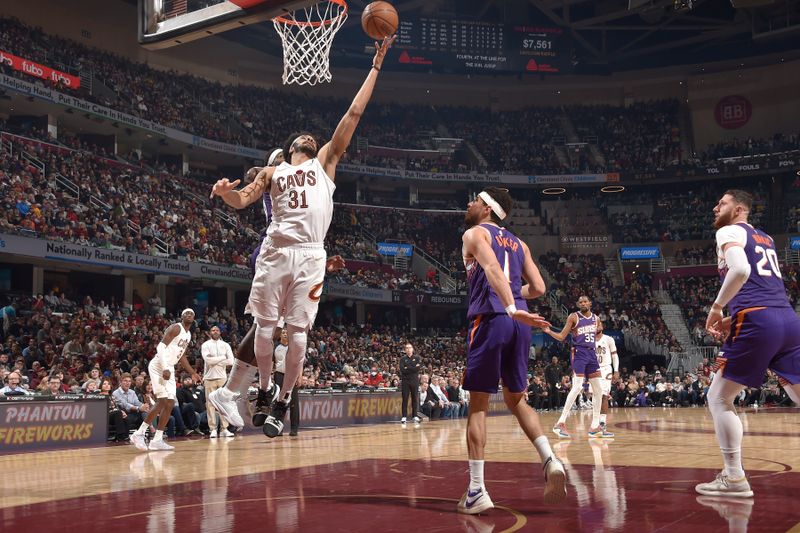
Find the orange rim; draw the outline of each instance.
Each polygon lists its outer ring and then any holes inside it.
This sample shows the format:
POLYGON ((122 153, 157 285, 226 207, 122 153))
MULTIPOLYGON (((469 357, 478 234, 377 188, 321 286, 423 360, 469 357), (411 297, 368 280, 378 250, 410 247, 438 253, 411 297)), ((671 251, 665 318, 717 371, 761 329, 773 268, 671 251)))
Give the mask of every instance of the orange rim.
POLYGON ((336 4, 345 8, 333 18, 320 21, 298 21, 290 19, 282 15, 274 18, 273 20, 287 25, 311 27, 318 27, 322 25, 330 25, 336 20, 348 13, 348 7, 345 0, 323 0, 329 3, 336 4))

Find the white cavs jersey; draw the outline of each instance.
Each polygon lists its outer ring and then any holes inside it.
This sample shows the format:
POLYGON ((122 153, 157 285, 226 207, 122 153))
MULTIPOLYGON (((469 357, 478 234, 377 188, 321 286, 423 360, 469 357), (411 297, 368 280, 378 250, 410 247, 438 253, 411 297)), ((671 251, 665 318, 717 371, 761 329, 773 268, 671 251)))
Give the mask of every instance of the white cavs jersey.
POLYGON ((270 194, 272 201, 272 220, 266 235, 277 245, 282 246, 294 244, 322 244, 332 220, 333 208, 332 196, 335 190, 335 185, 325 172, 323 167, 316 157, 295 166, 285 162, 276 167, 271 182, 270 194))
POLYGON ((159 360, 156 364, 162 369, 171 369, 175 367, 185 351, 191 340, 191 331, 184 329, 183 324, 179 324, 181 331, 159 355, 158 353, 155 359, 159 360))

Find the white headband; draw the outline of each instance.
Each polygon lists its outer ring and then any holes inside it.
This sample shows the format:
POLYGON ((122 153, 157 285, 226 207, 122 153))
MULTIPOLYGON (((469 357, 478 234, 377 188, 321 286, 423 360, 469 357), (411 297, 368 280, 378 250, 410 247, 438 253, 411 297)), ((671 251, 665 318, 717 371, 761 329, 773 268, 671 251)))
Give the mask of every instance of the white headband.
POLYGON ((273 151, 270 155, 267 161, 267 166, 273 166, 273 164, 278 155, 282 154, 282 150, 283 149, 279 148, 273 151))
POLYGON ((194 316, 195 312, 190 308, 185 308, 181 313, 181 317, 188 312, 192 313, 194 316))
POLYGON ((505 210, 485 191, 481 191, 478 195, 492 210, 500 220, 504 220, 507 216, 505 210))

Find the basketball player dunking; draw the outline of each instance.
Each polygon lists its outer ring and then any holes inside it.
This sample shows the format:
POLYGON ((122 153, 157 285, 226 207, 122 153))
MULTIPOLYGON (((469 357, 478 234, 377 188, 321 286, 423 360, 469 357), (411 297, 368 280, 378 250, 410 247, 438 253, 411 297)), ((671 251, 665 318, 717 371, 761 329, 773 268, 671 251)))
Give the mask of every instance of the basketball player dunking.
POLYGON ((614 434, 606 430, 606 422, 608 410, 611 387, 614 380, 619 378, 618 370, 619 366, 619 360, 615 340, 611 337, 604 334, 604 327, 602 322, 598 320, 597 325, 595 344, 596 354, 601 374, 601 386, 603 393, 599 424, 603 432, 603 437, 609 438, 614 437, 614 434))
POLYGON ((486 419, 490 395, 498 392, 498 382, 502 377, 504 401, 539 454, 542 462, 546 483, 544 497, 546 503, 558 503, 566 497, 565 473, 562 465, 553 454, 536 413, 527 403, 524 396, 527 389, 527 368, 531 336, 530 326, 545 327, 550 326, 540 315, 528 313, 525 298, 541 297, 545 288, 544 282, 531 257, 528 247, 514 235, 498 225, 510 212, 512 200, 506 189, 487 187, 468 206, 464 221, 471 227, 464 233, 462 250, 469 286, 469 302, 468 315, 471 325, 468 337, 467 362, 462 386, 471 393, 467 430, 470 484, 456 507, 460 513, 476 514, 495 507, 484 485, 484 451, 486 440, 486 419), (522 287, 523 278, 529 283, 522 287))
POLYGON ((175 364, 180 363, 187 372, 191 374, 193 381, 198 384, 201 380, 186 358, 186 351, 191 341, 191 334, 190 329, 195 317, 193 309, 187 308, 181 314, 181 321, 170 325, 165 331, 163 339, 158 345, 156 356, 149 362, 148 370, 157 404, 150 411, 141 425, 130 438, 131 443, 140 450, 162 450, 167 451, 175 449, 163 441, 163 432, 168 423, 176 398, 175 364), (145 433, 157 416, 158 426, 152 441, 148 444, 145 440, 145 433))
POLYGON ((316 316, 325 273, 326 257, 323 242, 332 218, 334 184, 336 167, 350 142, 360 119, 371 97, 384 58, 395 37, 391 37, 376 45, 376 53, 368 76, 327 144, 319 148, 316 139, 309 133, 292 134, 283 149, 287 161, 276 167, 262 168, 253 182, 240 191, 233 190, 241 181, 220 180, 213 186, 212 195, 220 196, 231 207, 242 209, 255 202, 268 190, 272 201, 273 218, 256 262, 256 270, 247 307, 256 319, 255 353, 262 379, 271 380, 273 349, 273 336, 281 311, 285 309, 285 325, 289 341, 284 380, 285 388, 273 404, 271 414, 266 420, 263 433, 272 438, 280 435, 293 388, 301 373, 307 342, 307 333, 316 316))
MULTIPOLYGON (((267 368, 260 369, 252 364, 258 361, 255 356, 254 345, 256 326, 255 321, 237 348, 234 364, 225 386, 212 392, 208 398, 229 424, 238 427, 245 427, 237 402, 239 398, 244 397, 258 370, 260 378, 258 394, 252 420, 253 426, 262 427, 268 415, 270 403, 279 396, 280 386, 272 381, 267 368)), ((284 162, 283 150, 279 148, 272 151, 266 162, 266 167, 252 167, 245 176, 245 183, 252 183, 260 171, 267 167, 276 167, 284 162)), ((269 192, 263 192, 262 200, 266 221, 267 229, 272 219, 272 202, 269 192)), ((326 269, 329 273, 344 267, 344 260, 338 255, 328 259, 326 269)), ((262 239, 254 250, 251 256, 251 267, 255 274, 255 264, 266 234, 266 229, 262 239)), ((247 307, 245 313, 250 312, 247 307)))
POLYGON ((779 375, 781 384, 794 402, 800 405, 800 320, 791 306, 783 283, 773 238, 747 223, 753 196, 742 190, 727 190, 714 208, 718 262, 722 285, 707 318, 706 329, 717 338, 726 338, 717 357, 717 370, 707 395, 707 403, 714 422, 715 431, 723 456, 724 468, 714 481, 696 485, 696 492, 707 496, 748 498, 754 496, 741 463, 742 424, 734 408, 734 400, 745 387, 760 388, 767 368, 779 375), (731 316, 723 318, 722 311, 727 304, 731 316))
POLYGON ((603 396, 601 380, 601 373, 596 354, 595 338, 599 319, 591 310, 592 303, 588 296, 582 294, 578 301, 579 312, 570 314, 563 329, 557 334, 548 327, 543 331, 560 342, 564 341, 568 335, 572 335, 572 343, 571 364, 573 372, 572 385, 560 417, 553 429, 554 433, 561 438, 570 438, 565 423, 573 405, 583 388, 584 376, 589 380, 593 397, 593 417, 588 437, 612 437, 600 425, 600 414, 602 402, 598 400, 603 396))

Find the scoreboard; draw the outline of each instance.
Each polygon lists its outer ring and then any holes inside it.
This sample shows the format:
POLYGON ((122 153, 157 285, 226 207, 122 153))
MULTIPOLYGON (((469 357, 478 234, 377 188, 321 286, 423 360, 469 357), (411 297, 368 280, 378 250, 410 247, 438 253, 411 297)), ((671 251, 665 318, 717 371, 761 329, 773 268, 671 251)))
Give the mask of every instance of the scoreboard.
POLYGON ((557 73, 566 71, 569 67, 569 50, 568 41, 562 28, 531 25, 515 25, 491 22, 428 18, 420 18, 409 20, 401 20, 394 48, 398 51, 391 56, 399 69, 485 73, 497 72, 508 73, 557 73))

